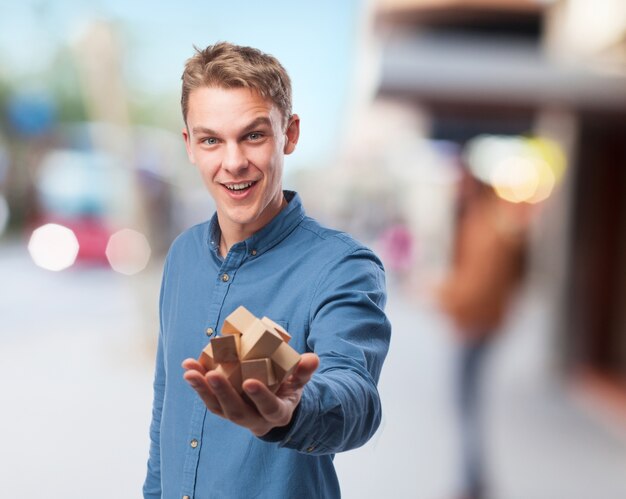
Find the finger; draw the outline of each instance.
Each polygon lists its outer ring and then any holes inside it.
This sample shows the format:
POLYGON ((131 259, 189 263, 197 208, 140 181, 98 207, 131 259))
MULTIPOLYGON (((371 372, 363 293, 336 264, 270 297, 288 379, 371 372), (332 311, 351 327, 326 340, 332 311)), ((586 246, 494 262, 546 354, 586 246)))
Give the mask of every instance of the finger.
POLYGON ((205 368, 200 362, 195 359, 191 358, 186 358, 182 363, 182 367, 186 370, 193 370, 198 371, 204 375, 206 373, 206 369, 205 368))
POLYGON ((272 392, 261 381, 254 379, 248 379, 243 384, 243 388, 245 392, 256 407, 260 415, 267 421, 275 421, 280 419, 285 412, 284 402, 272 392))
POLYGON ((291 396, 284 398, 277 396, 262 383, 257 380, 246 380, 243 385, 244 390, 259 413, 258 424, 249 428, 255 435, 260 436, 264 435, 274 427, 281 427, 286 425, 290 422, 294 411, 300 399, 299 395, 292 391, 291 396))
POLYGON ((223 416, 223 410, 217 398, 211 389, 205 377, 199 372, 195 370, 189 370, 182 376, 198 394, 205 404, 207 408, 213 413, 220 416, 223 416))
POLYGON ((309 381, 319 365, 319 357, 313 353, 303 353, 301 357, 300 361, 293 374, 290 376, 289 383, 293 388, 299 388, 304 386, 309 381))
POLYGON ((226 377, 221 374, 214 371, 210 371, 204 376, 212 393, 215 397, 220 406, 225 418, 230 420, 239 425, 249 427, 255 419, 259 417, 258 413, 248 404, 244 400, 231 384, 226 377))

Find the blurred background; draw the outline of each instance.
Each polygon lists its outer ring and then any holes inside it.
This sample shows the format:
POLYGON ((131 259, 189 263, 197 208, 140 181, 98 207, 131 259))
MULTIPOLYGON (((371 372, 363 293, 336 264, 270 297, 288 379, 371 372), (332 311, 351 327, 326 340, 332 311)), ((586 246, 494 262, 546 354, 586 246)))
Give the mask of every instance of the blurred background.
POLYGON ((626 492, 626 4, 621 0, 321 0, 317 2, 163 2, 4 0, 0 2, 0 374, 3 404, 0 413, 0 493, 1 497, 139 498, 147 456, 159 284, 164 256, 173 238, 185 228, 211 217, 214 207, 194 168, 188 164, 181 135, 180 74, 193 49, 222 40, 255 46, 278 57, 293 77, 294 108, 303 121, 300 147, 287 161, 285 187, 300 191, 309 214, 330 225, 347 230, 379 252, 387 269, 393 340, 379 386, 386 414, 379 431, 365 447, 335 457, 344 498, 390 497, 429 499, 462 497, 470 467, 484 489, 495 499, 624 498, 626 492))

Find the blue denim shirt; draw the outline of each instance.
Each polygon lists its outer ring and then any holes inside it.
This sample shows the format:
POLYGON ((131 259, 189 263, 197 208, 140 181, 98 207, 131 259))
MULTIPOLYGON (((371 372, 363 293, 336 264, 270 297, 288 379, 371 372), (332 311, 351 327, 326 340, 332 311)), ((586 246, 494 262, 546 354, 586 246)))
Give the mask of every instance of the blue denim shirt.
POLYGON ((266 226, 247 240, 235 244, 224 259, 219 254, 219 227, 216 218, 187 230, 174 242, 166 260, 160 298, 160 328, 154 386, 153 418, 150 429, 151 444, 144 498, 242 499, 325 498, 341 497, 333 462, 334 454, 361 446, 375 433, 381 419, 381 407, 376 385, 390 341, 390 324, 383 310, 386 298, 384 274, 381 262, 372 252, 342 232, 327 229, 305 215, 299 196, 286 190, 287 206, 266 226), (198 356, 209 340, 206 329, 220 331, 224 319, 241 304, 258 316, 267 316, 284 326, 292 336, 290 345, 300 352, 315 352, 320 358, 320 367, 305 387, 300 403, 288 427, 276 428, 260 438, 243 428, 212 414, 183 378, 182 360, 198 356))

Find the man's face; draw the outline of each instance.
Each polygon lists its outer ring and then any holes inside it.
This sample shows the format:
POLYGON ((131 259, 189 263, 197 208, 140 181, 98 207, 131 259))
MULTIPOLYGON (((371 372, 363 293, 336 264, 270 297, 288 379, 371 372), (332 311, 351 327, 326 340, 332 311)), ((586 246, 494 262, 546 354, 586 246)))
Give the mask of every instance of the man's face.
POLYGON ((223 234, 240 238, 248 237, 272 220, 283 207, 282 176, 284 155, 292 153, 298 140, 299 122, 297 116, 292 117, 284 131, 282 114, 274 103, 261 97, 256 91, 244 88, 226 89, 215 87, 200 87, 190 93, 186 128, 182 131, 190 161, 198 167, 205 183, 216 204, 220 226, 223 234))

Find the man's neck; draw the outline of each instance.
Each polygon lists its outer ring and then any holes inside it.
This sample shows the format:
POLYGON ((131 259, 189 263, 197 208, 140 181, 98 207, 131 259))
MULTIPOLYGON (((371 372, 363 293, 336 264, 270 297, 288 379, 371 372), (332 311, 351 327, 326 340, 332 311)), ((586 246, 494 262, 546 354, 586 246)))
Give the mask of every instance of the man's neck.
POLYGON ((282 196, 281 202, 273 216, 264 224, 260 226, 241 225, 229 227, 220 223, 218 212, 218 221, 221 233, 219 245, 219 252, 222 257, 226 257, 232 246, 250 237, 267 225, 277 216, 288 203, 285 197, 282 196))

